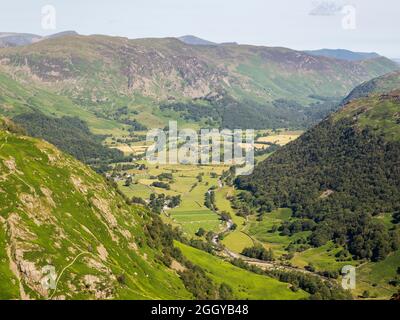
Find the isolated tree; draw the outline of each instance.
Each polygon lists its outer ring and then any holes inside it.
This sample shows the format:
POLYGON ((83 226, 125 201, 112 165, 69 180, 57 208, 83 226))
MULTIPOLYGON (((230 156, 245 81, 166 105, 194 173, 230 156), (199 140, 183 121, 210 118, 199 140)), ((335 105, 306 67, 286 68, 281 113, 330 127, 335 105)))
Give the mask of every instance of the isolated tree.
POLYGON ((125 180, 124 186, 129 187, 132 183, 133 180, 131 176, 129 177, 125 180))
POLYGON ((200 229, 196 232, 196 236, 201 237, 203 237, 206 233, 206 231, 202 228, 198 228, 200 229))

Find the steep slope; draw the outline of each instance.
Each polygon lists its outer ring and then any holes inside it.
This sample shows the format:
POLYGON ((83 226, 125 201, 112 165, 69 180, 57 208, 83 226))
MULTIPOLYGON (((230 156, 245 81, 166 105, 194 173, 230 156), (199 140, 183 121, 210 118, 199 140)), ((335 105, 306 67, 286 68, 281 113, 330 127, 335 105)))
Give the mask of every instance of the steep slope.
POLYGON ((41 138, 55 145, 60 149, 67 153, 99 170, 110 162, 124 159, 122 152, 107 148, 101 144, 106 134, 118 134, 123 132, 123 128, 127 126, 112 120, 104 119, 72 102, 68 97, 58 95, 50 91, 27 84, 21 84, 0 71, 0 115, 5 115, 24 127, 30 136, 41 138))
POLYGON ((366 97, 372 94, 389 92, 396 89, 400 88, 400 72, 393 72, 371 80, 361 84, 351 91, 349 95, 344 99, 343 103, 345 104, 351 101, 359 98, 366 97))
POLYGON ((2 122, 0 132, 0 299, 32 298, 103 299, 118 298, 141 299, 190 298, 177 274, 156 261, 157 249, 151 249, 146 245, 144 227, 147 213, 141 208, 127 205, 114 189, 107 185, 102 178, 79 162, 63 154, 52 146, 42 141, 21 136, 5 131, 3 127, 10 128, 2 122), (54 266, 57 277, 56 289, 49 289, 41 285, 41 279, 48 274, 45 266, 54 266))
POLYGON ((102 118, 78 105, 72 102, 68 97, 57 94, 45 88, 24 82, 20 83, 5 73, 0 71, 0 114, 11 118, 16 116, 39 111, 47 116, 51 116, 60 118, 64 116, 71 117, 77 117, 86 122, 93 133, 100 134, 109 134, 113 132, 117 132, 122 131, 123 125, 115 121, 102 118))
MULTIPOLYGON (((387 213, 392 214, 400 211, 400 122, 399 118, 400 106, 400 90, 395 90, 387 93, 373 94, 367 97, 354 100, 347 104, 339 111, 309 131, 296 141, 291 143, 258 166, 253 175, 238 179, 238 186, 253 193, 252 203, 261 213, 272 207, 287 207, 292 208, 296 217, 304 219, 304 223, 286 226, 294 233, 301 231, 312 231, 309 241, 312 245, 320 246, 331 240, 346 247, 356 258, 380 260, 386 257, 389 252, 398 248, 400 235, 372 217, 387 213), (312 219, 317 224, 310 224, 308 219, 312 219)), ((389 86, 385 85, 377 91, 383 91, 389 86)))
MULTIPOLYGON (((250 117, 260 115, 259 109, 265 107, 265 115, 273 114, 273 102, 284 101, 279 105, 289 110, 294 101, 301 105, 300 114, 312 111, 318 105, 333 97, 340 98, 347 94, 350 89, 364 81, 400 68, 396 63, 383 57, 361 61, 352 62, 309 55, 305 53, 283 48, 260 47, 240 45, 200 46, 188 45, 177 39, 143 39, 131 40, 124 38, 101 36, 85 36, 73 35, 60 38, 44 40, 28 46, 0 49, 0 60, 2 68, 15 79, 22 83, 32 83, 69 97, 73 102, 109 119, 121 119, 119 109, 127 107, 128 117, 140 119, 148 119, 150 115, 161 121, 171 114, 166 111, 161 112, 158 106, 178 102, 197 102, 196 106, 207 105, 215 110, 226 101, 234 100, 250 117), (247 107, 257 103, 258 107, 247 107)), ((286 122, 290 126, 293 122, 283 119, 279 124, 286 122)), ((220 126, 225 121, 219 121, 220 126)))

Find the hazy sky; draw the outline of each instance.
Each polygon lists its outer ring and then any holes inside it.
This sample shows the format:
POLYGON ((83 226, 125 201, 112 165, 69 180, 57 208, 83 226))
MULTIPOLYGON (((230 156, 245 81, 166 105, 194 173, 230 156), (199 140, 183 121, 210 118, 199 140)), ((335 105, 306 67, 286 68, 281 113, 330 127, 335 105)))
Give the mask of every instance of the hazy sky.
POLYGON ((394 0, 230 0, 0 0, 0 31, 26 32, 44 35, 66 30, 75 30, 82 34, 105 34, 123 36, 131 38, 177 36, 192 34, 216 42, 236 42, 249 44, 273 46, 283 46, 295 49, 341 48, 359 51, 375 51, 393 58, 400 58, 400 0, 394 0), (46 5, 53 5, 56 10, 56 30, 46 30, 42 28, 42 8, 46 5))

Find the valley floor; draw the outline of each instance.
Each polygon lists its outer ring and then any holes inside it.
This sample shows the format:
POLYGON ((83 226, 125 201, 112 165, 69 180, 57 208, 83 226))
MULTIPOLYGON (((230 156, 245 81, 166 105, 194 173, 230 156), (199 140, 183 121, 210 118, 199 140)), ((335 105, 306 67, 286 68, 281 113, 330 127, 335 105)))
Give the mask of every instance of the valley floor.
MULTIPOLYGON (((309 273, 319 277, 322 272, 338 272, 339 278, 328 280, 340 283, 341 279, 340 271, 344 265, 354 265, 357 269, 357 287, 352 293, 356 299, 368 290, 369 298, 388 299, 397 289, 387 283, 396 276, 396 268, 400 265, 399 256, 399 251, 378 263, 349 260, 339 261, 335 256, 342 248, 330 242, 320 248, 307 248, 296 252, 288 258, 289 252, 287 248, 289 244, 296 240, 305 239, 310 232, 303 232, 290 236, 282 236, 278 230, 282 222, 293 220, 290 209, 279 209, 263 216, 261 220, 253 216, 245 218, 238 216, 229 199, 238 192, 231 186, 226 185, 221 182, 223 172, 228 170, 228 166, 176 165, 151 165, 140 159, 137 163, 143 165, 141 169, 131 169, 124 172, 116 178, 120 189, 128 197, 140 197, 144 199, 149 199, 152 193, 170 196, 181 196, 182 201, 178 207, 172 209, 164 208, 160 214, 164 222, 180 228, 188 239, 204 239, 205 235, 197 235, 199 229, 219 235, 221 240, 217 243, 225 248, 225 257, 235 258, 240 257, 250 264, 269 269, 284 269, 309 273), (276 260, 272 265, 265 262, 248 259, 240 255, 243 249, 259 245, 267 249, 272 249, 276 260), (170 186, 168 190, 152 186, 162 173, 171 174, 172 179, 168 182, 170 186), (205 207, 205 198, 208 191, 213 190, 215 197, 214 208, 205 207), (227 230, 226 222, 220 219, 223 212, 229 214, 232 219, 230 223, 237 227, 233 230, 227 230), (126 185, 125 180, 127 175, 133 177, 132 184, 126 185), (306 271, 311 264, 315 271, 306 271)), ((190 260, 206 267, 212 263, 205 263, 204 252, 182 245, 178 245, 190 260)), ((296 132, 282 136, 272 137, 260 137, 262 141, 268 139, 275 142, 287 143, 299 136, 296 132)), ((258 157, 259 161, 265 159, 269 154, 258 157)), ((221 258, 211 257, 214 264, 221 258)), ((215 269, 209 273, 214 276, 215 269)))

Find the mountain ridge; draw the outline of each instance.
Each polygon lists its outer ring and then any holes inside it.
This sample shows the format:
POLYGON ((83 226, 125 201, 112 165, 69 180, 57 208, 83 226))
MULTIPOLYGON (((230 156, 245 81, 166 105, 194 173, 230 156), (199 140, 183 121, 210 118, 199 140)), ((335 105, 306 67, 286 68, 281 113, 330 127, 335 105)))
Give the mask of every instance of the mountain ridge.
POLYGON ((186 35, 184 36, 178 37, 178 39, 186 44, 193 45, 209 45, 213 46, 218 45, 217 43, 206 40, 192 35, 186 35))
MULTIPOLYGON (((259 63, 274 63, 275 67, 282 68, 286 58, 288 63, 286 68, 290 67, 293 72, 304 69, 304 72, 332 72, 330 64, 334 64, 336 68, 346 68, 353 72, 355 77, 367 77, 368 63, 383 62, 392 68, 398 68, 394 64, 390 66, 391 61, 381 56, 368 62, 352 63, 326 60, 322 57, 313 57, 300 52, 284 48, 262 47, 244 45, 216 47, 188 46, 173 38, 157 39, 145 39, 131 40, 123 38, 104 36, 79 36, 69 35, 61 41, 57 39, 47 39, 23 48, 4 49, 0 52, 0 56, 4 59, 2 64, 6 66, 19 66, 24 55, 29 68, 31 54, 41 54, 34 59, 42 59, 53 54, 53 63, 61 63, 54 56, 60 56, 59 49, 64 48, 66 58, 75 57, 83 60, 88 59, 87 63, 93 63, 95 58, 108 64, 113 63, 108 59, 114 55, 116 61, 121 60, 127 64, 128 69, 123 70, 123 66, 119 66, 120 77, 125 77, 126 87, 144 90, 147 86, 137 84, 133 81, 129 82, 129 73, 133 72, 132 77, 147 77, 156 70, 154 64, 162 57, 169 59, 163 62, 171 64, 164 66, 175 72, 182 72, 183 79, 187 81, 194 81, 192 92, 187 91, 187 97, 194 98, 204 97, 209 93, 231 87, 238 81, 237 76, 242 80, 253 81, 250 74, 238 65, 237 58, 254 59, 261 59, 259 63), (214 90, 201 88, 206 85, 201 82, 196 83, 198 77, 206 77, 207 82, 217 86, 214 90), (232 63, 240 68, 233 73, 222 67, 224 62, 232 63), (144 72, 140 74, 135 59, 142 60, 141 64, 144 72), (145 58, 140 51, 144 51, 153 58, 152 62, 145 58), (190 65, 192 71, 188 70, 176 57, 183 59, 183 63, 190 65), (114 45, 114 54, 108 50, 110 45, 114 45), (199 90, 203 92, 201 96, 194 93, 199 90), (16 60, 13 54, 21 57, 16 60), (190 76, 197 77, 192 80, 190 76), (47 49, 47 53, 42 51, 47 49), (124 53, 125 57, 120 55, 124 53)), ((36 67, 48 68, 48 72, 40 73, 34 69, 30 68, 32 73, 45 81, 61 81, 65 79, 73 79, 73 73, 67 72, 56 65, 37 65, 36 67)), ((69 62, 70 68, 77 68, 73 60, 69 62)), ((276 96, 282 99, 282 94, 276 96)))
POLYGON ((78 33, 74 31, 65 31, 57 33, 47 36, 42 36, 34 34, 26 33, 4 32, 0 32, 0 48, 9 47, 15 47, 29 45, 47 39, 55 38, 70 35, 78 35, 78 33))
POLYGON ((356 52, 344 49, 320 49, 318 50, 307 50, 303 52, 305 52, 312 55, 319 56, 323 56, 325 57, 348 61, 359 61, 377 58, 382 56, 374 52, 356 52))
MULTIPOLYGON (((127 107, 134 112, 139 105, 143 110, 143 115, 134 116, 139 121, 150 114, 154 119, 155 113, 158 123, 165 123, 166 113, 156 111, 160 105, 193 102, 200 106, 205 104, 217 109, 219 102, 234 100, 250 118, 259 115, 249 105, 266 105, 265 114, 269 114, 275 102, 290 108, 294 101, 302 106, 301 112, 314 109, 308 107, 323 103, 328 98, 341 99, 355 86, 362 82, 399 68, 397 64, 383 57, 361 61, 352 62, 312 56, 305 53, 285 48, 263 47, 244 45, 198 46, 188 45, 175 38, 130 40, 126 38, 97 35, 93 36, 67 35, 61 38, 47 39, 27 46, 0 49, 0 68, 20 83, 31 83, 57 94, 66 96, 76 104, 107 119, 111 120, 121 107, 127 107)), ((276 125, 293 126, 286 118, 276 123, 276 125)), ((203 123, 210 122, 205 117, 203 123)))

